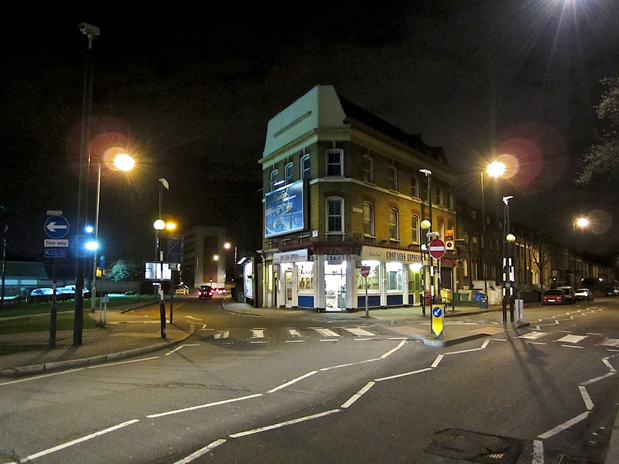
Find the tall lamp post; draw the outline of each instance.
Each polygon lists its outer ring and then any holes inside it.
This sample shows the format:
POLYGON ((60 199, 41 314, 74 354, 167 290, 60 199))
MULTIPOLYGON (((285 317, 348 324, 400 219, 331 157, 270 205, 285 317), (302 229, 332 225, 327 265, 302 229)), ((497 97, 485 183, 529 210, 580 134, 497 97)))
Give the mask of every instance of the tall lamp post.
POLYGON ((162 219, 163 193, 163 189, 169 190, 169 182, 164 178, 159 178, 158 213, 158 219, 154 222, 154 227, 156 231, 156 260, 159 264, 159 284, 160 314, 161 334, 161 338, 166 339, 166 323, 165 300, 165 295, 163 289, 163 252, 160 239, 160 232, 166 228, 166 224, 162 219))
MULTIPOLYGON (((99 246, 98 240, 100 208, 101 186, 102 163, 99 160, 97 170, 96 206, 95 219, 94 236, 92 241, 86 243, 86 248, 93 252, 93 262, 92 275, 91 294, 90 307, 91 313, 94 313, 96 304, 97 254, 99 246)), ((113 163, 116 169, 126 172, 130 171, 135 165, 135 160, 129 154, 122 153, 115 156, 113 163)))
MULTIPOLYGON (((479 242, 480 256, 481 276, 484 282, 484 293, 487 299, 488 295, 486 269, 487 264, 485 258, 485 251, 481 246, 486 240, 486 223, 485 200, 484 177, 484 171, 480 171, 482 210, 482 236, 479 242)), ((489 176, 495 179, 504 175, 506 168, 504 163, 498 161, 494 161, 488 165, 485 172, 489 176)))
POLYGON ((502 307, 503 323, 507 324, 507 304, 508 298, 510 303, 510 318, 513 323, 514 319, 513 294, 514 276, 513 255, 512 250, 515 239, 514 235, 510 233, 509 202, 514 196, 503 196, 504 210, 504 235, 505 233, 503 244, 503 292, 502 307))
MULTIPOLYGON (((573 244, 577 254, 580 254, 578 244, 576 240, 576 229, 584 229, 589 226, 590 222, 587 217, 580 217, 572 222, 573 244)), ((576 289, 576 257, 574 257, 574 271, 573 275, 574 281, 572 284, 576 289)), ((568 267, 569 265, 569 256, 568 258, 568 267)))
MULTIPOLYGON (((423 221, 422 222, 422 229, 426 230, 425 237, 426 251, 427 249, 428 237, 431 232, 432 216, 431 186, 431 170, 427 169, 421 169, 418 171, 425 175, 427 180, 427 192, 428 214, 428 219, 423 221)), ((433 259, 428 252, 429 271, 428 276, 429 282, 427 280, 424 286, 424 293, 422 303, 422 315, 426 316, 425 307, 425 301, 426 291, 425 286, 429 283, 430 289, 430 308, 433 303, 433 264, 433 259)))

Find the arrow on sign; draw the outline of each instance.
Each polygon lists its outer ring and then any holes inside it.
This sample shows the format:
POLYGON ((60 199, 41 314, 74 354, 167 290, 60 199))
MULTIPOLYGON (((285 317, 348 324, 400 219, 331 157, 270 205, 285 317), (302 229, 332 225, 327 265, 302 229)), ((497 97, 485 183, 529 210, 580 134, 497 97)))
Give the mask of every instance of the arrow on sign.
POLYGON ((52 221, 47 224, 46 228, 52 233, 54 233, 61 230, 64 230, 68 229, 68 226, 65 222, 65 224, 56 224, 58 223, 52 221))

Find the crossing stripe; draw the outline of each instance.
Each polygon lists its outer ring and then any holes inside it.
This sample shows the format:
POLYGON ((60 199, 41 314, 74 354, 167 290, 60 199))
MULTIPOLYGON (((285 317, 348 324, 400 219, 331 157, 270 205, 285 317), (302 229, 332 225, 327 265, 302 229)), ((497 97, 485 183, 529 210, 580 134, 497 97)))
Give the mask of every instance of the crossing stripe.
POLYGON ((588 337, 586 336, 571 335, 567 335, 557 340, 557 342, 566 343, 576 344, 588 337))
POLYGON ((343 327, 344 330, 351 333, 356 336, 365 337, 371 337, 375 336, 375 334, 361 328, 349 328, 343 327))

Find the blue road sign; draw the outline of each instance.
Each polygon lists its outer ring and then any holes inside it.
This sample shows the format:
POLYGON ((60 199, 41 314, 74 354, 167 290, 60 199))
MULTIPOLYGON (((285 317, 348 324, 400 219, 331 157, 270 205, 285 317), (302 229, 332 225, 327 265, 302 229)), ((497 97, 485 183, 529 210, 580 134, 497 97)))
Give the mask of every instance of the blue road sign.
POLYGON ((61 216, 52 216, 47 218, 45 222, 44 228, 45 232, 49 238, 57 239, 62 238, 66 236, 69 230, 69 225, 68 221, 65 217, 61 216))
POLYGON ((45 258, 65 258, 66 256, 66 249, 62 248, 63 249, 55 248, 46 248, 45 251, 45 258))

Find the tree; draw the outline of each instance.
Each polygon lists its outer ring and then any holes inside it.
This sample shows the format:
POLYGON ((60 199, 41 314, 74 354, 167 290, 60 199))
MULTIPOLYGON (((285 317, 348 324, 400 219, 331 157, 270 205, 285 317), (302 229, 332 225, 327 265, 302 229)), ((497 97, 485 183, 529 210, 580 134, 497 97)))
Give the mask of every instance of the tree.
POLYGON ((136 264, 131 261, 119 260, 114 262, 111 268, 107 273, 106 278, 113 281, 126 281, 133 280, 133 276, 138 272, 138 268, 136 264))
POLYGON ((589 184, 598 179, 602 174, 609 180, 614 178, 613 174, 619 174, 619 77, 603 78, 602 83, 607 89, 602 96, 601 102, 595 108, 601 127, 595 137, 596 141, 589 149, 583 158, 583 168, 575 180, 575 184, 582 185, 589 184))

